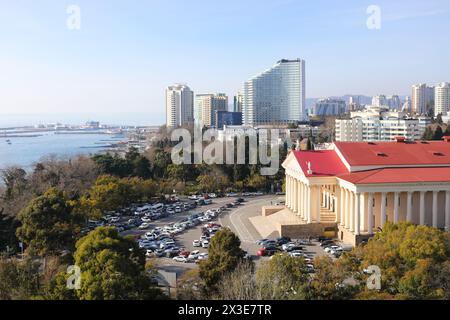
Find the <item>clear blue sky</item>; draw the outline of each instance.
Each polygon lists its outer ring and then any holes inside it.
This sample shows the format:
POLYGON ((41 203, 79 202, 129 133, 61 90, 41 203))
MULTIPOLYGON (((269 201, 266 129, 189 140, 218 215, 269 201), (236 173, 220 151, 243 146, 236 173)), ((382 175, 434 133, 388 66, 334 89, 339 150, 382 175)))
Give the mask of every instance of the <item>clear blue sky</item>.
POLYGON ((62 0, 0 0, 0 113, 97 112, 146 112, 162 122, 164 114, 164 87, 176 82, 185 82, 196 92, 224 92, 231 96, 238 90, 246 79, 268 68, 281 58, 305 58, 307 67, 307 97, 319 97, 348 94, 409 94, 411 85, 420 82, 433 83, 450 80, 450 4, 448 0, 346 1, 254 0, 174 0, 168 1, 62 0), (81 7, 81 31, 69 31, 66 26, 67 8, 72 3, 81 7), (366 28, 367 7, 373 3, 382 9, 381 30, 370 30, 366 28))

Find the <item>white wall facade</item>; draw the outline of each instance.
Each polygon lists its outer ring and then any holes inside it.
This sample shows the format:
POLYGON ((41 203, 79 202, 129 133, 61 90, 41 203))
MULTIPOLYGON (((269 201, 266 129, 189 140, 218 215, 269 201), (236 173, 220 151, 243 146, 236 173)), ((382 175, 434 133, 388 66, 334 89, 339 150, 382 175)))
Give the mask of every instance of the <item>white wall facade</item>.
POLYGON ((243 124, 252 126, 279 123, 287 123, 305 120, 305 61, 300 59, 294 60, 280 60, 275 66, 245 82, 242 92, 243 96, 242 106, 243 110, 243 124))
POLYGON ((440 115, 438 114, 445 115, 450 111, 450 83, 444 82, 435 87, 435 116, 440 115))
POLYGON ((194 121, 193 109, 194 99, 194 94, 189 87, 185 85, 178 85, 170 86, 166 89, 166 123, 167 127, 178 127, 190 123, 194 121))
POLYGON ((405 112, 390 112, 385 109, 376 107, 370 107, 365 110, 351 113, 351 119, 336 119, 335 123, 336 137, 336 141, 347 141, 351 142, 366 141, 390 141, 399 136, 405 137, 409 140, 420 140, 427 126, 431 120, 425 117, 415 118, 407 118, 405 112))

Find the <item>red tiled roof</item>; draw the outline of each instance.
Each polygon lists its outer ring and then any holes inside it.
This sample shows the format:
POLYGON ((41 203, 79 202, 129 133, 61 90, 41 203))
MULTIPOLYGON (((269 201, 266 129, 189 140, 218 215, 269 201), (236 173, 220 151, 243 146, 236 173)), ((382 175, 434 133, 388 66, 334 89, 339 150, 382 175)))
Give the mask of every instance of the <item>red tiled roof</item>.
POLYGON ((349 172, 339 157, 334 150, 321 150, 319 151, 293 151, 295 156, 297 160, 300 165, 303 172, 307 177, 315 177, 334 176, 342 174, 349 172), (312 174, 308 174, 308 161, 311 165, 312 174))
POLYGON ((396 183, 408 183, 431 182, 450 182, 450 166, 448 167, 432 167, 410 168, 389 168, 370 170, 340 175, 337 177, 354 184, 373 184, 396 183))
POLYGON ((335 146, 341 153, 350 166, 366 166, 375 165, 384 166, 395 165, 427 165, 448 164, 450 167, 450 143, 441 141, 430 141, 425 143, 419 141, 415 142, 335 142, 335 146))

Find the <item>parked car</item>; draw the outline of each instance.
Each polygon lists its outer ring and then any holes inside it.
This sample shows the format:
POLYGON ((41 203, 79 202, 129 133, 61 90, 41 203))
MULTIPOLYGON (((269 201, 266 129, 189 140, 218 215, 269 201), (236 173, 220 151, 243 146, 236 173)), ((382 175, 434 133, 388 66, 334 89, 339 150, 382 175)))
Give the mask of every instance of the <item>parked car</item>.
POLYGON ((322 241, 320 245, 321 247, 325 247, 329 246, 334 245, 334 241, 332 240, 324 240, 326 241, 322 241))
POLYGON ((194 240, 193 243, 193 247, 201 247, 201 243, 200 240, 194 240))
POLYGON ((257 256, 272 256, 276 253, 280 251, 278 248, 274 247, 265 247, 267 248, 262 248, 257 251, 257 256))
POLYGON ((338 250, 338 249, 342 250, 343 249, 338 246, 334 245, 331 246, 325 247, 324 251, 327 253, 331 253, 332 250, 338 250))
POLYGON ((292 257, 305 257, 305 254, 299 251, 293 251, 288 254, 292 257))
POLYGON ((314 265, 310 264, 307 264, 306 267, 306 271, 309 273, 313 273, 315 272, 314 265))
POLYGON ((264 242, 262 246, 267 248, 268 247, 277 247, 277 245, 275 241, 271 240, 264 242))
POLYGON ((256 244, 261 245, 262 245, 267 241, 269 241, 269 239, 263 238, 265 239, 258 240, 256 243, 256 244))
POLYGON ((202 247, 204 248, 208 248, 209 246, 209 241, 207 240, 203 240, 201 243, 202 247))
POLYGON ((166 249, 172 246, 175 246, 175 242, 172 240, 167 240, 169 241, 165 241, 160 244, 160 248, 162 249, 166 249))
POLYGON ((291 239, 288 237, 280 237, 275 240, 278 246, 291 242, 291 239))
POLYGON ((286 251, 289 252, 298 251, 302 251, 303 249, 303 247, 299 246, 291 246, 287 248, 286 251))
POLYGON ((177 247, 169 247, 171 248, 167 248, 164 252, 167 258, 168 256, 169 258, 174 256, 179 255, 180 249, 177 247))
POLYGON ((137 228, 142 229, 148 229, 150 226, 150 224, 148 223, 143 223, 137 228))
POLYGON ((197 259, 198 260, 206 260, 208 257, 208 253, 200 253, 197 259))
POLYGON ((180 255, 173 258, 173 260, 177 262, 180 262, 185 263, 189 262, 188 258, 185 257, 180 255))
POLYGON ((236 193, 228 193, 227 192, 226 197, 235 197, 239 195, 236 193))
POLYGON ((200 251, 199 250, 195 250, 193 251, 192 251, 188 257, 188 259, 196 260, 199 256, 200 255, 200 251))

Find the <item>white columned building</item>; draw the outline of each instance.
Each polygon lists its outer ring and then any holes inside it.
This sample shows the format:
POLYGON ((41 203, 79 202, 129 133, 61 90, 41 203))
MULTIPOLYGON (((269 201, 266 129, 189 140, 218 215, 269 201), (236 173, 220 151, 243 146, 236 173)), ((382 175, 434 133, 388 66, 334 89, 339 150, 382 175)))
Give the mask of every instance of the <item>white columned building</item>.
POLYGON ((383 228, 387 222, 394 223, 406 221, 416 224, 431 226, 442 229, 450 230, 450 137, 444 137, 444 141, 416 142, 405 141, 403 137, 391 142, 335 142, 329 150, 311 151, 291 151, 283 165, 286 172, 286 208, 299 218, 299 226, 305 229, 309 224, 315 232, 322 226, 328 227, 334 224, 338 239, 354 244, 371 236, 383 228))

